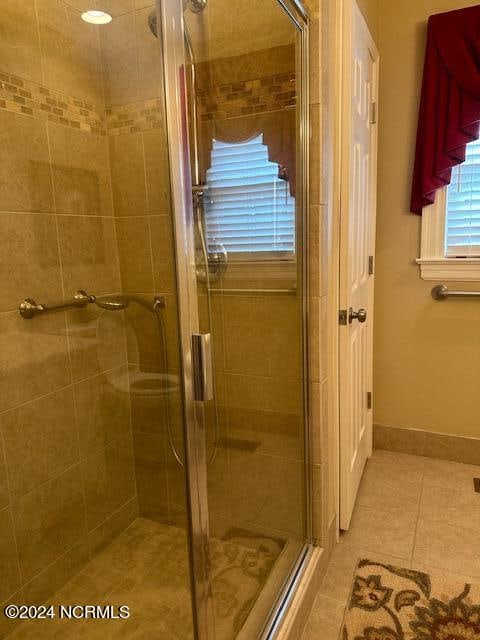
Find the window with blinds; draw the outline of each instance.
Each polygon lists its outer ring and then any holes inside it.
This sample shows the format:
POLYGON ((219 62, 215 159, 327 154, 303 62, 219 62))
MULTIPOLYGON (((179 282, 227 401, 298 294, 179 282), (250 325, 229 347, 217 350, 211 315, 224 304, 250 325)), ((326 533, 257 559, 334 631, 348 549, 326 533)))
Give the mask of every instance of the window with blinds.
POLYGON ((465 162, 453 168, 451 182, 447 189, 446 226, 445 241, 445 257, 480 257, 480 141, 475 141, 468 144, 466 148, 466 158, 465 162))
POLYGON ((211 166, 207 173, 207 197, 205 203, 205 220, 208 250, 214 252, 220 243, 231 254, 236 254, 240 260, 242 254, 265 254, 265 257, 285 254, 289 257, 293 257, 295 252, 295 200, 290 194, 288 181, 279 177, 279 165, 268 160, 268 148, 263 143, 263 136, 239 143, 225 143, 213 139, 211 166))

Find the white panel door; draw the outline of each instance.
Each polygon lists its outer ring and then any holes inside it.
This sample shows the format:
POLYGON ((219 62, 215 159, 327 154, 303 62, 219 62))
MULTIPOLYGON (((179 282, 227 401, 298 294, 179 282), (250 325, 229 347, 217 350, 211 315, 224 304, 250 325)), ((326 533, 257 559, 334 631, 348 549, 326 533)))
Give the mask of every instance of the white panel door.
POLYGON ((347 312, 339 319, 346 324, 340 327, 339 359, 340 389, 340 528, 348 529, 365 464, 372 451, 372 412, 371 408, 372 368, 373 277, 370 258, 374 253, 376 170, 376 121, 378 55, 363 17, 354 1, 346 0, 352 3, 346 12, 343 75, 342 167, 340 241, 340 307, 347 312))

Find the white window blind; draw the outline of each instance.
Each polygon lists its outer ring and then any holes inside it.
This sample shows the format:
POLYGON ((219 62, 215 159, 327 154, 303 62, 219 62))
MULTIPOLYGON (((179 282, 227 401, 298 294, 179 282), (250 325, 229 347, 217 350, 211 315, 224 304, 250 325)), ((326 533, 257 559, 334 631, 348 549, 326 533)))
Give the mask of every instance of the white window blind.
POLYGON ((467 145, 465 162, 453 168, 451 182, 447 190, 447 200, 445 246, 445 256, 450 257, 480 257, 480 141, 474 141, 467 145))
POLYGON ((213 139, 211 166, 207 173, 208 196, 205 203, 205 218, 208 249, 214 251, 217 244, 222 244, 229 253, 257 253, 286 252, 293 255, 295 250, 295 201, 290 194, 288 181, 279 178, 279 165, 268 160, 268 149, 263 143, 263 135, 240 143, 225 143, 213 139))

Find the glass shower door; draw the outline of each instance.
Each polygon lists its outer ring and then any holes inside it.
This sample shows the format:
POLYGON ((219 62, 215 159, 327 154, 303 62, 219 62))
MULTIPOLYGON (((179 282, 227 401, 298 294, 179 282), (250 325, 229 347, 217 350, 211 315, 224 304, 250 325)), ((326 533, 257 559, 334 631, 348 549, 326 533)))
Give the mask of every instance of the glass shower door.
POLYGON ((307 537, 307 511, 304 330, 305 284, 303 245, 305 197, 301 127, 304 122, 302 28, 277 0, 244 1, 234 7, 223 0, 187 2, 184 11, 185 102, 192 187, 189 220, 195 284, 196 320, 199 332, 210 336, 213 353, 212 397, 201 403, 202 457, 205 465, 209 556, 208 602, 215 640, 258 638, 303 551, 307 537))

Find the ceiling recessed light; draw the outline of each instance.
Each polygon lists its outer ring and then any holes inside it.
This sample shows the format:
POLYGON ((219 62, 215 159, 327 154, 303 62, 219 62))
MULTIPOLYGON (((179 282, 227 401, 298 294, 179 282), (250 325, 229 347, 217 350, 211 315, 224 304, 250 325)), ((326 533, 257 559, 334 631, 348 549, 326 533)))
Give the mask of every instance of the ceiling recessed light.
POLYGON ((81 16, 83 20, 89 23, 100 25, 101 24, 106 24, 112 21, 112 16, 105 12, 96 10, 91 10, 84 12, 81 16))

